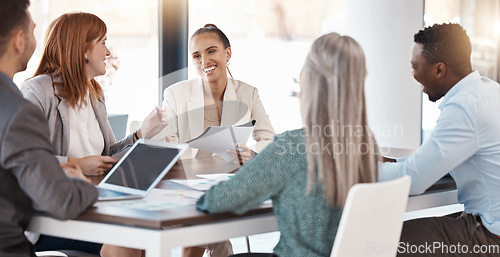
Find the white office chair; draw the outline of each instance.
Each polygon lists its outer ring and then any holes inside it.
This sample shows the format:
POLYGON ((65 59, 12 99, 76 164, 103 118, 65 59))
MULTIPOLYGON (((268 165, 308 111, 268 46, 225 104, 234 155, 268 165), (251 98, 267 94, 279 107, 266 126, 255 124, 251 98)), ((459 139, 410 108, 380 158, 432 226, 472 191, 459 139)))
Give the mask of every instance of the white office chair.
POLYGON ((409 194, 411 179, 408 175, 396 180, 385 182, 361 184, 354 185, 349 191, 332 250, 331 257, 344 257, 348 256, 365 257, 392 257, 396 256, 399 241, 402 227, 403 219, 409 194))
POLYGON ((37 257, 67 257, 67 255, 63 253, 56 251, 40 251, 35 253, 37 257))
POLYGON ((83 252, 71 250, 62 250, 58 251, 40 251, 35 253, 37 257, 99 257, 99 256, 83 252))

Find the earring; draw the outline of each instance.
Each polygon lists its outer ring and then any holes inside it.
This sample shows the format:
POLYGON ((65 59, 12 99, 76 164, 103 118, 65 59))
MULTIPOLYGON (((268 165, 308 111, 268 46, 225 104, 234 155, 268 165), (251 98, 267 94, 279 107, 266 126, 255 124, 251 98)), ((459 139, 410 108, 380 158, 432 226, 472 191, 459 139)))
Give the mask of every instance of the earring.
POLYGON ((85 59, 85 63, 89 63, 89 60, 87 59, 85 59))
POLYGON ((227 66, 229 66, 230 65, 230 61, 227 61, 227 66))

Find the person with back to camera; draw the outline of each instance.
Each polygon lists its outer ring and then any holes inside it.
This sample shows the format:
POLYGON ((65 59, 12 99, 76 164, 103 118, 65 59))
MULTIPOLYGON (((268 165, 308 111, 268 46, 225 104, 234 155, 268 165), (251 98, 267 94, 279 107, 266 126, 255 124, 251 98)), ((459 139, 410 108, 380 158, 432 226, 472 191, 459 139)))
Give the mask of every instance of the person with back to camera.
MULTIPOLYGON (((99 18, 93 14, 77 12, 64 14, 52 22, 48 29, 42 58, 34 77, 24 82, 21 91, 26 99, 32 102, 42 111, 49 123, 50 139, 60 161, 79 164, 85 175, 101 175, 110 170, 112 166, 117 160, 110 156, 142 137, 149 138, 157 133, 166 126, 165 112, 161 109, 155 109, 144 121, 140 129, 119 142, 115 138, 108 120, 103 90, 94 78, 105 74, 106 70, 105 60, 110 53, 106 45, 106 38, 107 29, 105 23, 99 18)), ((42 235, 35 245, 39 250, 73 249, 99 254, 101 245, 73 240, 69 240, 42 235)), ((35 235, 33 241, 37 241, 35 235)))
POLYGON ((471 59, 471 42, 465 30, 458 24, 438 24, 422 29, 414 35, 411 60, 412 72, 415 80, 422 84, 423 90, 432 102, 443 99, 439 106, 441 112, 435 127, 426 141, 409 157, 384 163, 383 171, 379 175, 380 180, 389 180, 406 175, 412 176, 410 194, 420 194, 449 172, 457 184, 458 201, 464 205, 464 211, 447 216, 417 219, 404 222, 397 256, 497 256, 500 252, 500 195, 498 191, 500 187, 500 120, 495 110, 500 110, 500 85, 472 70, 471 59), (462 252, 445 250, 458 248, 470 251, 462 252), (432 251, 426 250, 425 245, 437 246, 432 251), (423 250, 414 253, 408 250, 416 247, 423 250), (474 251, 487 248, 493 246, 486 251, 474 251))
POLYGON ((235 256, 270 257, 329 257, 332 249, 343 208, 349 190, 354 184, 375 182, 377 177, 378 148, 371 132, 368 127, 364 89, 364 82, 367 74, 364 55, 360 46, 354 39, 334 33, 330 33, 315 40, 307 57, 300 76, 300 109, 304 128, 286 132, 276 136, 270 145, 245 165, 228 181, 219 183, 204 194, 197 202, 197 209, 211 213, 231 212, 241 214, 259 206, 267 199, 271 198, 280 233, 280 240, 274 249, 274 253, 243 253, 235 256), (346 131, 336 131, 345 127, 346 131))
MULTIPOLYGON (((253 137, 257 142, 252 150, 258 153, 270 143, 275 133, 260 99, 256 88, 238 80, 233 79, 228 67, 232 54, 231 45, 226 35, 213 24, 208 24, 197 30, 190 39, 189 52, 196 70, 200 77, 190 80, 182 81, 166 88, 164 92, 163 108, 167 111, 169 121, 167 127, 158 135, 154 137, 159 140, 166 136, 168 141, 177 142, 185 142, 200 135, 209 126, 225 126, 240 125, 252 120, 256 120, 253 137), (228 78, 227 71, 232 77, 228 78)), ((253 156, 251 149, 244 145, 238 145, 242 164, 246 162, 253 156)), ((211 153, 191 149, 184 155, 189 158, 211 156, 211 153)), ((234 149, 227 149, 229 153, 235 161, 240 161, 234 149)))
POLYGON ((75 164, 58 163, 49 140, 49 130, 46 119, 37 107, 24 99, 21 93, 12 80, 15 73, 25 70, 37 43, 33 34, 35 25, 28 10, 29 0, 0 0, 0 15, 1 19, 0 32, 0 208, 0 257, 35 257, 34 247, 23 233, 27 228, 34 211, 40 211, 58 219, 67 219, 74 218, 93 204, 97 198, 97 189, 86 181, 81 169, 75 164), (67 175, 77 177, 77 179, 68 178, 67 175))

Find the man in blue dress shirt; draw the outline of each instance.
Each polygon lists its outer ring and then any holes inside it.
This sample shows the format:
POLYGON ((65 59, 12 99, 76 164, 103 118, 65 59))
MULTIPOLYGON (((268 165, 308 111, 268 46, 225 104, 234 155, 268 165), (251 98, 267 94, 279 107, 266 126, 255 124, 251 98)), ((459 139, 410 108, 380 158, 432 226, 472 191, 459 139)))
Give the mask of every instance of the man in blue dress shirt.
POLYGON ((497 256, 500 252, 500 134, 500 85, 472 70, 470 58, 471 54, 471 42, 464 29, 459 24, 441 24, 426 28, 415 34, 411 61, 413 77, 423 86, 423 90, 433 102, 443 98, 439 106, 441 113, 436 125, 430 136, 414 154, 405 159, 400 159, 396 162, 386 162, 379 175, 379 181, 389 180, 409 174, 412 179, 410 194, 420 194, 449 172, 456 182, 459 202, 464 204, 465 211, 454 215, 413 220, 405 222, 398 250, 399 256, 497 256))

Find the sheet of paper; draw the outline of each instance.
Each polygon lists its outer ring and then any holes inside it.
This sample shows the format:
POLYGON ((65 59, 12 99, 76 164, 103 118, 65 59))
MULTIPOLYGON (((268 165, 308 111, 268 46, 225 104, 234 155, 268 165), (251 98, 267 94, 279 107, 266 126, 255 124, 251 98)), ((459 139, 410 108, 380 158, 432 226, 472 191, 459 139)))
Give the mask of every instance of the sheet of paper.
POLYGON ((228 180, 236 174, 219 173, 221 174, 205 174, 195 175, 198 177, 212 181, 217 182, 226 181, 228 180))
POLYGON ((195 190, 202 191, 206 191, 208 190, 217 183, 215 183, 206 179, 190 179, 186 180, 171 180, 172 182, 180 184, 186 186, 195 190))
POLYGON ((254 121, 251 121, 242 125, 233 127, 215 126, 211 126, 206 129, 200 136, 194 139, 190 140, 186 142, 190 147, 215 153, 216 154, 227 161, 232 161, 232 159, 226 152, 226 150, 231 149, 235 149, 236 145, 241 144, 246 144, 254 128, 254 121), (233 139, 232 131, 235 134, 233 139))
POLYGON ((142 199, 134 200, 113 201, 101 202, 97 202, 94 206, 114 206, 144 210, 152 211, 156 211, 179 207, 183 206, 194 205, 199 197, 204 193, 199 191, 193 190, 175 190, 154 188, 148 196, 142 199))
POLYGON ((202 179, 198 179, 176 180, 175 179, 169 180, 172 182, 180 184, 199 191, 207 191, 213 186, 221 182, 222 181, 226 181, 230 179, 235 174, 206 174, 204 175, 196 175, 202 179))

